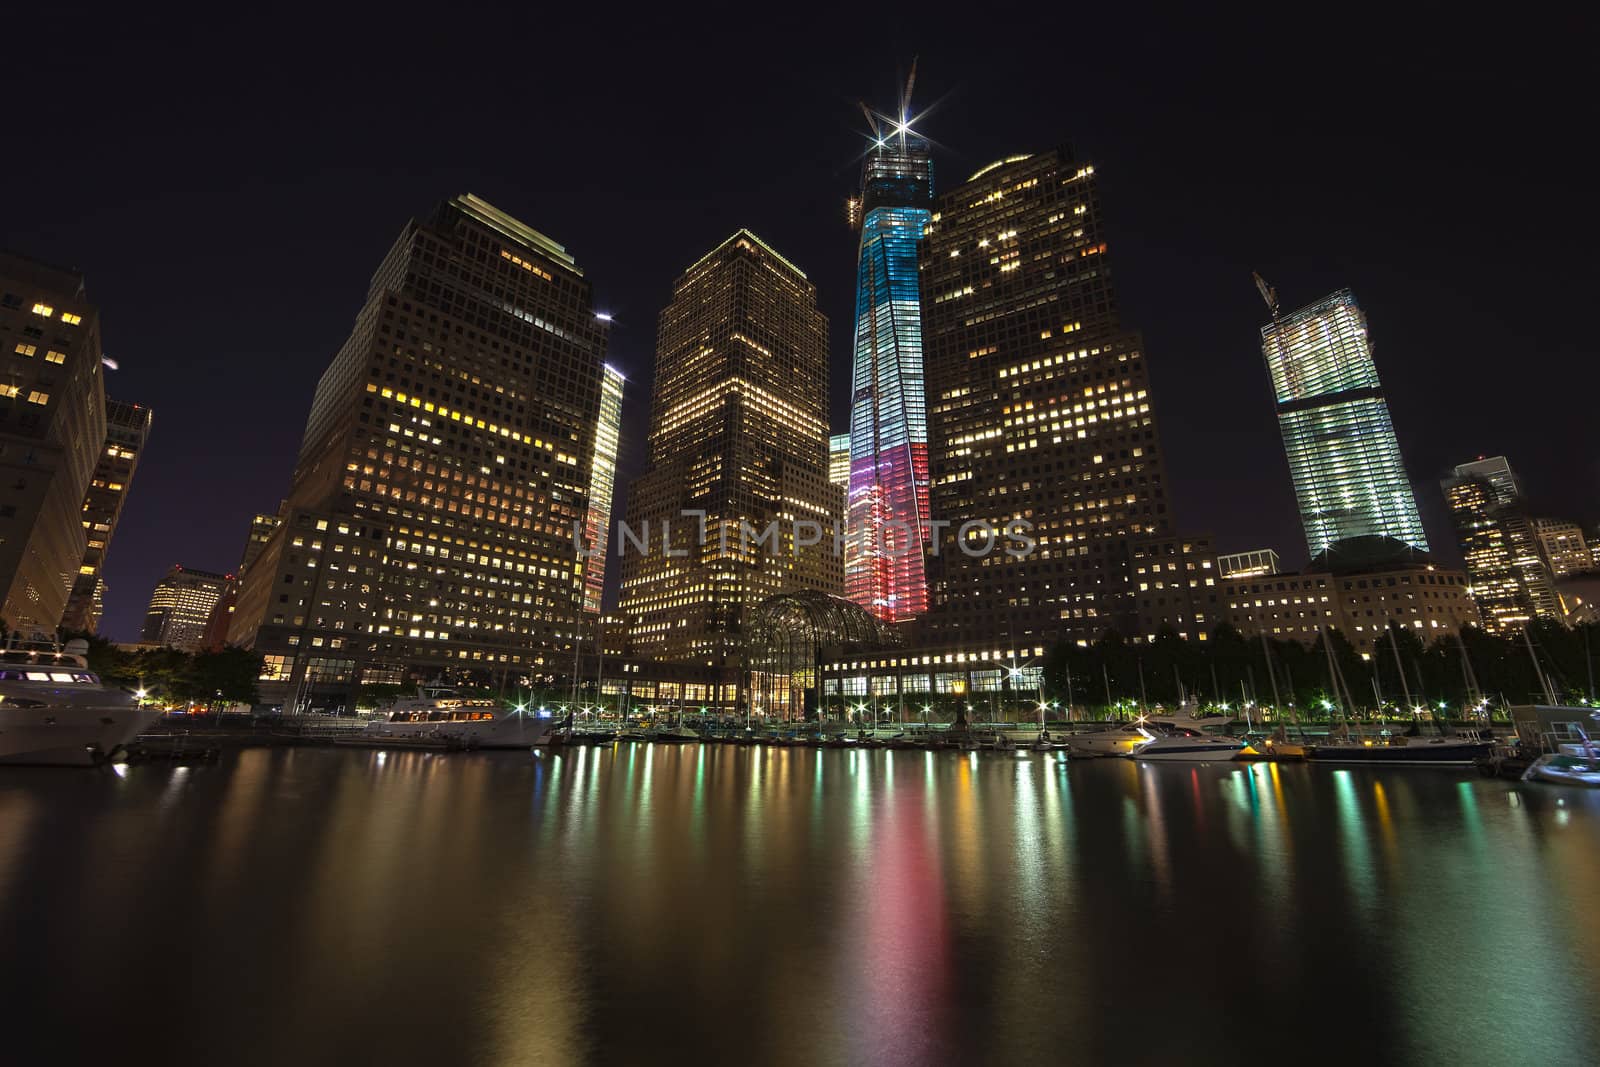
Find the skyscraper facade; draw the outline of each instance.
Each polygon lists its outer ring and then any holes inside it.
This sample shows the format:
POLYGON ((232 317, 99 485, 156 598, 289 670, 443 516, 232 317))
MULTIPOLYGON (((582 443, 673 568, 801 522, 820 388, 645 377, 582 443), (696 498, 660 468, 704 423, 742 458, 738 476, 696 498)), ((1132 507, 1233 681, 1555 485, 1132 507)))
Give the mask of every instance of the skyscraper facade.
MULTIPOLYGON (((940 528, 931 560, 936 592, 926 625, 936 639, 1094 640, 1111 628, 1132 635, 1141 625, 1131 564, 1136 550, 1154 559, 1153 546, 1172 532, 1142 339, 1120 323, 1093 166, 1079 163, 1064 149, 995 162, 939 199, 924 248, 923 295, 932 455, 932 512, 940 528), (1034 547, 1008 539, 990 543, 986 531, 1003 531, 1014 519, 1028 524, 1034 547)), ((1191 546, 1181 545, 1171 555, 1191 557, 1191 546)))
POLYGON ((1516 632, 1537 616, 1561 617, 1561 610, 1549 569, 1540 553, 1537 536, 1526 509, 1521 484, 1505 457, 1492 457, 1460 465, 1441 484, 1466 565, 1471 594, 1477 602, 1485 630, 1498 633, 1516 632))
POLYGON ((882 619, 896 623, 924 614, 928 603, 924 553, 929 540, 928 447, 917 245, 931 215, 932 166, 927 142, 906 129, 903 116, 897 131, 879 127, 864 163, 860 198, 852 203, 851 217, 861 225, 853 358, 845 583, 848 597, 882 619))
POLYGON ((623 559, 622 609, 629 622, 633 655, 722 667, 742 662, 742 624, 753 605, 782 592, 813 588, 837 593, 842 579, 830 536, 840 496, 828 477, 826 317, 817 309, 815 288, 799 269, 748 230, 740 230, 688 268, 674 283, 672 298, 660 318, 649 433, 649 466, 631 488, 626 528, 648 544, 618 543, 623 559), (817 524, 825 532, 816 545, 796 544, 801 522, 817 524), (772 540, 755 543, 771 527, 772 540))
POLYGON ((206 647, 208 625, 218 604, 233 586, 234 576, 189 569, 175 564, 158 583, 152 595, 140 637, 142 643, 172 647, 185 651, 200 651, 206 647))
POLYGON ((605 580, 617 459, 619 447, 624 378, 620 371, 608 364, 603 367, 600 408, 595 426, 588 508, 584 526, 584 541, 588 554, 584 567, 584 611, 593 614, 601 612, 605 580))
POLYGON ((102 574, 105 558, 152 423, 150 408, 107 398, 105 442, 83 501, 81 521, 86 535, 86 549, 73 584, 61 625, 68 630, 94 632, 102 613, 106 584, 102 574))
POLYGON ((1315 557, 1339 540, 1361 536, 1388 536, 1424 553, 1428 547, 1373 358, 1366 320, 1351 291, 1341 290, 1294 312, 1278 316, 1273 295, 1274 321, 1261 328, 1262 348, 1272 381, 1281 430, 1310 554, 1315 557))
POLYGON ((229 640, 265 654, 269 681, 287 686, 293 700, 317 705, 358 683, 440 674, 485 682, 552 674, 570 659, 584 604, 584 564, 575 547, 589 510, 596 428, 600 421, 607 325, 592 308, 590 283, 562 245, 469 193, 444 203, 427 219, 408 223, 374 275, 352 332, 318 383, 281 522, 248 570, 239 596, 229 640))
POLYGON ((850 472, 850 434, 832 434, 829 439, 829 479, 833 483, 848 491, 850 472))
POLYGON ((271 540, 274 532, 281 522, 278 514, 258 513, 252 519, 237 573, 242 579, 271 540))
POLYGON ((1580 526, 1570 521, 1547 518, 1532 519, 1533 528, 1539 547, 1552 578, 1559 580, 1596 569, 1590 548, 1580 526))
POLYGON ((0 592, 0 620, 26 640, 54 638, 89 542, 83 523, 83 503, 104 444, 106 415, 100 330, 96 309, 88 303, 82 274, 8 253, 0 253, 0 452, 0 592))

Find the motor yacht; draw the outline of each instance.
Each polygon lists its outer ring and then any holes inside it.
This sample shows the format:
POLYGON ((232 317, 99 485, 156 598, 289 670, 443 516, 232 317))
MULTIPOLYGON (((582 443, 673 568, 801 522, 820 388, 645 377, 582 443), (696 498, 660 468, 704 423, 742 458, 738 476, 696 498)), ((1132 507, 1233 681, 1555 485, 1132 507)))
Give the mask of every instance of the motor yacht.
POLYGON ((495 700, 462 697, 454 691, 440 687, 426 687, 419 696, 397 701, 383 717, 368 723, 361 733, 362 740, 379 741, 390 739, 401 741, 435 740, 470 748, 502 749, 531 747, 548 743, 557 725, 552 718, 533 713, 522 707, 502 709, 495 700))
POLYGON ((1071 755, 1082 757, 1126 756, 1152 739, 1153 735, 1133 724, 1119 724, 1100 731, 1067 734, 1063 740, 1071 755))
POLYGON ((141 707, 137 695, 103 683, 86 665, 87 643, 76 639, 63 650, 8 650, 0 653, 0 764, 30 764, 90 766, 111 758, 160 717, 161 709, 141 707))
POLYGON ((1224 762, 1237 759, 1248 746, 1245 740, 1184 729, 1165 734, 1147 733, 1148 740, 1131 753, 1131 758, 1141 761, 1178 762, 1224 762))

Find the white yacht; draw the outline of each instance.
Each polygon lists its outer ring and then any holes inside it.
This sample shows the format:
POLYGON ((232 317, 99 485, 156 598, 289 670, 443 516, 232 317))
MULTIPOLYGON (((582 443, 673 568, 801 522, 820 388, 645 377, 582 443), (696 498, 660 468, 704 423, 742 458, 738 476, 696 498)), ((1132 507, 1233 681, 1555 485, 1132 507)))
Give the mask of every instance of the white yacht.
POLYGON ((1072 756, 1087 757, 1126 756, 1151 740, 1153 735, 1133 724, 1117 724, 1100 731, 1068 734, 1064 736, 1064 743, 1072 756))
POLYGON ((495 700, 462 697, 452 690, 440 687, 425 687, 419 697, 399 699, 382 717, 369 722, 360 735, 363 740, 381 741, 387 739, 406 741, 436 740, 469 748, 526 748, 549 743, 557 725, 554 719, 529 712, 522 706, 504 711, 495 700))
POLYGON ((110 758, 161 716, 160 708, 143 708, 134 694, 104 684, 86 666, 87 645, 82 640, 70 642, 64 651, 0 651, 0 764, 94 765, 110 758))
POLYGON ((1222 762, 1234 760, 1248 747, 1247 742, 1235 738, 1184 729, 1163 735, 1147 734, 1148 740, 1132 752, 1131 758, 1141 761, 1180 762, 1222 762))

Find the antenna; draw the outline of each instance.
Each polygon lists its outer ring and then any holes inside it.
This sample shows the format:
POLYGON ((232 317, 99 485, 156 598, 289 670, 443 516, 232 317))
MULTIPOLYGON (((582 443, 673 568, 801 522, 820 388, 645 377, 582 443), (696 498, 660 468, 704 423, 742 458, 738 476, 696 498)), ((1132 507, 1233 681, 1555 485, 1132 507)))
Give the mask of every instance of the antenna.
POLYGON ((1253 278, 1259 293, 1269 308, 1275 320, 1279 313, 1279 299, 1276 290, 1267 283, 1259 273, 1253 272, 1253 278))

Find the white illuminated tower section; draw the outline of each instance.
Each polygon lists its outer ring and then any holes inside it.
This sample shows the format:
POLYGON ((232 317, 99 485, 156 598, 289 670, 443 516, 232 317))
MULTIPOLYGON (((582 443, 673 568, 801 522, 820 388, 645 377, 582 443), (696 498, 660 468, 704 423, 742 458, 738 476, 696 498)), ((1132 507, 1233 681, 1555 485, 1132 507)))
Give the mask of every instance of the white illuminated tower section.
POLYGON ((595 434, 588 507, 584 529, 584 541, 588 556, 584 563, 584 611, 591 613, 600 613, 604 587, 615 474, 619 445, 624 375, 608 364, 603 367, 599 413, 595 434))
POLYGON ((1275 318, 1261 330, 1262 348, 1272 380, 1282 435, 1310 552, 1315 557, 1340 540, 1362 536, 1386 536, 1424 552, 1428 547, 1372 355, 1366 320, 1351 291, 1341 290, 1293 313, 1278 315, 1275 291, 1259 283, 1275 318))

